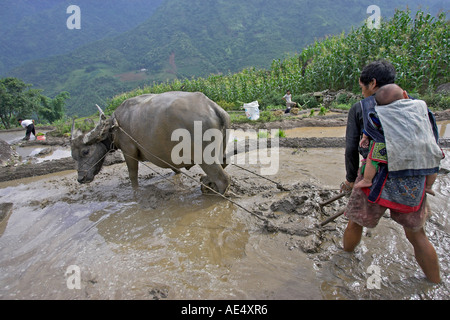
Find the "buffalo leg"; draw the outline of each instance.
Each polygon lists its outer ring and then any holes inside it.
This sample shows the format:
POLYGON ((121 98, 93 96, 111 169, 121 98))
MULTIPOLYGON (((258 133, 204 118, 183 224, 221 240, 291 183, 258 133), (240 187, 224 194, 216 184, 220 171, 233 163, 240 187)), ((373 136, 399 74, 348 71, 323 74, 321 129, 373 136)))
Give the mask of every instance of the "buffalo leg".
POLYGON ((129 173, 129 177, 133 188, 136 189, 139 187, 138 178, 138 174, 139 162, 136 160, 127 156, 125 156, 125 160, 128 168, 129 173))

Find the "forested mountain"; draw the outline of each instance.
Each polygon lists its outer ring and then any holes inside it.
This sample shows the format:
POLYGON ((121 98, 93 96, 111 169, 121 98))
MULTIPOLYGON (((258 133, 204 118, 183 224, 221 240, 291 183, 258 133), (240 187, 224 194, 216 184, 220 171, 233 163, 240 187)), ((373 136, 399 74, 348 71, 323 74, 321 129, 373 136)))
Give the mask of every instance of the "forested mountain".
MULTIPOLYGON (((367 7, 373 4, 373 0, 245 0, 164 0, 151 17, 133 29, 116 36, 103 39, 77 49, 71 53, 28 63, 8 73, 45 90, 46 95, 53 96, 62 91, 69 91, 72 97, 68 104, 68 114, 88 115, 92 113, 94 104, 105 104, 108 98, 141 85, 154 82, 203 76, 213 73, 224 73, 235 72, 247 67, 267 68, 276 59, 298 52, 316 39, 350 30, 354 26, 360 26, 368 16, 367 7)), ((412 10, 422 3, 422 9, 429 7, 431 12, 435 13, 444 6, 445 1, 417 0, 404 1, 394 0, 381 0, 376 2, 384 18, 393 17, 396 8, 405 9, 408 3, 412 10)), ((90 18, 82 13, 83 28, 72 32, 85 33, 90 18)), ((105 35, 109 29, 104 27, 105 35)))
POLYGON ((133 28, 148 19, 163 0, 104 0, 100 1, 86 0, 0 0, 0 76, 4 75, 11 69, 23 64, 28 61, 68 53, 81 46, 98 40, 117 35, 133 28), (75 3, 81 10, 82 26, 81 31, 68 29, 66 21, 71 17, 67 12, 67 8, 75 3))

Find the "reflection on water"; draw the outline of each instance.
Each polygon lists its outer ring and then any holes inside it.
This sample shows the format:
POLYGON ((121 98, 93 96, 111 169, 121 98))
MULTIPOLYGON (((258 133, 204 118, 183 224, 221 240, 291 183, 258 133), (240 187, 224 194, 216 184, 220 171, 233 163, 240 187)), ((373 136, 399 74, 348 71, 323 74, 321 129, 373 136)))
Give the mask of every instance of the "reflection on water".
POLYGON ((24 161, 29 158, 34 157, 35 157, 41 152, 45 150, 46 148, 43 147, 39 148, 32 146, 34 147, 16 147, 15 149, 17 153, 22 159, 24 161))
MULTIPOLYGON (((300 128, 296 128, 284 130, 285 136, 289 138, 307 138, 318 137, 322 138, 337 137, 345 137, 346 127, 302 127, 300 128)), ((241 130, 234 130, 231 139, 234 140, 241 141, 245 139, 258 139, 258 131, 254 130, 250 130, 245 131, 241 130)), ((269 134, 275 135, 279 130, 269 130, 269 134)))
POLYGON ((191 298, 202 298, 216 295, 218 290, 222 285, 222 278, 230 272, 229 267, 245 255, 245 247, 249 240, 249 235, 245 228, 245 224, 237 219, 233 219, 234 211, 227 202, 217 205, 217 199, 205 198, 198 194, 187 201, 168 202, 169 206, 161 210, 147 209, 138 204, 130 205, 119 210, 111 208, 105 208, 103 213, 98 213, 89 219, 99 221, 96 225, 98 233, 112 248, 113 253, 128 260, 127 268, 131 268, 135 263, 140 264, 135 268, 143 268, 147 280, 160 281, 171 284, 172 292, 180 290, 180 297, 191 298), (132 259, 136 254, 139 258, 139 262, 132 259), (172 286, 180 287, 178 290, 172 286))
MULTIPOLYGON (((0 139, 3 140, 9 144, 16 144, 22 141, 23 138, 25 137, 26 131, 25 129, 21 130, 17 130, 1 131, 0 134, 0 139)), ((45 134, 49 132, 48 130, 36 130, 36 134, 41 133, 45 134)), ((32 134, 31 133, 30 140, 31 141, 35 141, 36 137, 32 134)))

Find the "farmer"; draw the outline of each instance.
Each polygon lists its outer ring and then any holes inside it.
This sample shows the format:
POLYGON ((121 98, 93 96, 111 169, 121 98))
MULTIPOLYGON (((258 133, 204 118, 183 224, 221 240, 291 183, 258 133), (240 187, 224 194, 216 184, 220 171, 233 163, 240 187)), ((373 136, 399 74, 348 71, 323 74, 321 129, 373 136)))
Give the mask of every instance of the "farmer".
POLYGON ((291 90, 287 90, 286 95, 281 99, 285 100, 287 109, 285 110, 285 114, 289 114, 290 112, 292 107, 296 107, 297 105, 297 103, 292 101, 292 95, 290 91, 291 90))
POLYGON ((19 119, 18 121, 26 131, 26 135, 24 139, 22 139, 27 141, 30 140, 31 133, 33 133, 34 136, 36 136, 34 124, 34 121, 32 120, 27 120, 19 119))
MULTIPOLYGON (((436 283, 441 282, 438 259, 435 249, 425 234, 424 227, 426 220, 430 214, 430 210, 425 192, 425 176, 405 177, 403 185, 398 178, 388 178, 382 189, 379 194, 388 199, 382 199, 384 206, 380 204, 381 196, 374 203, 370 201, 363 189, 354 189, 348 203, 346 214, 349 220, 343 239, 343 249, 348 252, 353 252, 360 242, 362 237, 363 227, 375 228, 387 209, 390 209, 392 219, 403 226, 407 239, 413 245, 416 259, 429 281, 436 283), (399 191, 401 187, 415 190, 414 194, 399 191)), ((360 142, 363 131, 363 109, 373 108, 376 103, 374 96, 381 87, 395 82, 396 70, 389 62, 382 60, 370 64, 363 69, 359 82, 365 99, 354 105, 349 111, 346 138, 345 164, 346 168, 346 180, 341 187, 343 191, 349 191, 363 178, 359 171, 360 155, 366 160, 369 150, 360 148, 360 142)), ((435 135, 438 135, 435 119, 430 112, 429 116, 435 135)))

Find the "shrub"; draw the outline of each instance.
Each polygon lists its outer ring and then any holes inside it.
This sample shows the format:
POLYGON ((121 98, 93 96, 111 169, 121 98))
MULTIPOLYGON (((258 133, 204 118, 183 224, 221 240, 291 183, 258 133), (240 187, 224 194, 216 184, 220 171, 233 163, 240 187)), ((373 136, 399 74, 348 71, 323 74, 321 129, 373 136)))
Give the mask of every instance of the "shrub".
POLYGON ((234 111, 239 110, 242 106, 242 105, 235 102, 229 102, 222 100, 218 101, 215 102, 220 106, 226 111, 234 111))
POLYGON ((421 99, 425 101, 430 109, 437 110, 446 110, 450 108, 450 95, 438 94, 425 94, 421 99))
POLYGON ((288 137, 287 136, 286 132, 285 131, 280 129, 280 130, 277 131, 275 135, 275 137, 284 138, 288 137))
POLYGON ((297 102, 304 108, 310 109, 315 108, 316 108, 319 106, 319 102, 317 100, 313 95, 309 94, 302 94, 304 95, 299 96, 296 101, 297 102))

